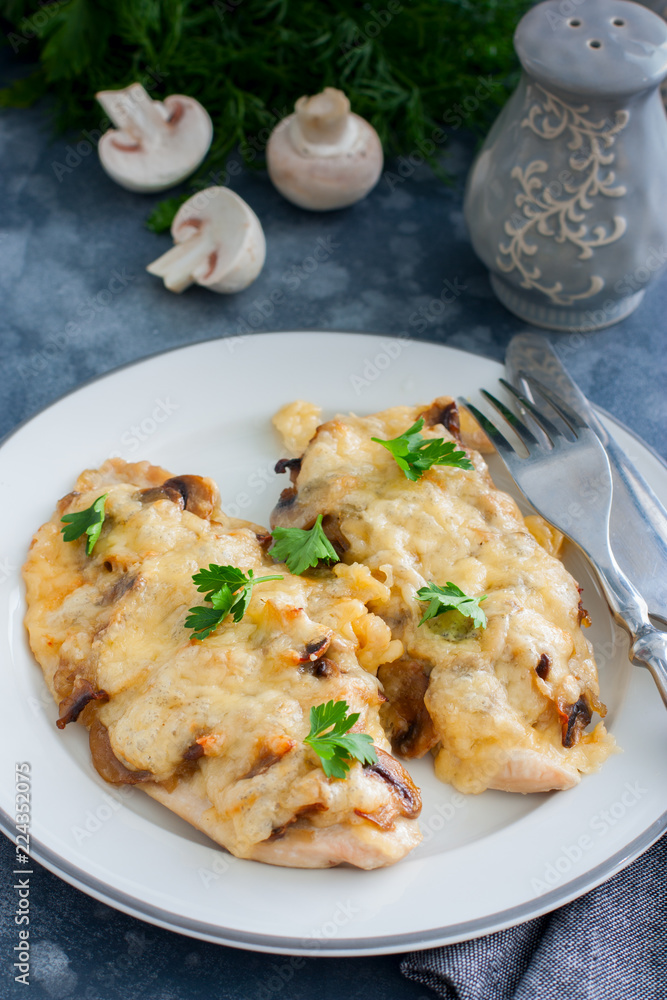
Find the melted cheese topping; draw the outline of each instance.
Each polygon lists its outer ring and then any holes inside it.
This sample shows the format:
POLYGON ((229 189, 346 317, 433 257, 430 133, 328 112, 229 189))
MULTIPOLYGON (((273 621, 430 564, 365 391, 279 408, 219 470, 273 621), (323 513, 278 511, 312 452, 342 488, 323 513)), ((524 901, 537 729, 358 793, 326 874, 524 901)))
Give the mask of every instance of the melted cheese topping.
POLYGON ((164 482, 169 474, 144 464, 130 466, 116 459, 81 475, 75 492, 61 502, 51 521, 37 531, 24 570, 28 603, 26 621, 31 645, 60 708, 84 680, 108 695, 85 706, 80 721, 105 728, 114 758, 130 772, 148 772, 149 782, 140 786, 195 823, 237 855, 305 866, 349 861, 367 868, 397 860, 420 840, 414 815, 408 816, 394 785, 355 762, 347 780, 327 780, 316 754, 302 743, 310 728, 310 707, 331 700, 345 700, 352 711, 361 713, 357 728, 370 734, 378 748, 389 749, 378 715, 382 696, 374 674, 379 665, 403 653, 384 621, 367 611, 367 602, 386 602, 390 591, 363 566, 343 566, 308 577, 296 577, 267 556, 252 525, 226 518, 216 506, 209 521, 156 493, 145 497, 145 488, 164 482), (195 640, 183 624, 190 608, 205 603, 191 576, 211 563, 236 566, 257 576, 280 572, 284 579, 256 585, 242 622, 228 618, 204 641, 195 640), (66 544, 60 532, 62 514, 88 507, 102 491, 108 492, 102 535, 88 558, 83 538, 66 544))
MULTIPOLYGON (((309 526, 320 513, 335 526, 335 537, 346 546, 344 561, 364 564, 390 591, 371 605, 404 647, 406 656, 421 663, 429 681, 424 700, 437 734, 436 773, 462 791, 477 792, 489 787, 526 791, 568 787, 577 782, 581 772, 594 771, 614 747, 601 722, 591 734, 574 727, 571 747, 563 746, 563 722, 580 700, 603 714, 592 648, 579 628, 579 594, 576 582, 554 556, 560 540, 539 518, 526 525, 513 498, 495 488, 480 453, 470 451, 474 472, 435 465, 414 483, 407 480, 389 452, 370 438, 391 439, 405 432, 421 414, 422 408, 398 407, 368 417, 340 416, 320 426, 302 458, 295 496, 284 495, 273 514, 274 524, 309 526), (470 631, 448 622, 445 614, 420 627, 424 606, 415 596, 428 582, 443 586, 450 580, 470 596, 483 596, 488 628, 470 631), (549 669, 536 672, 542 656, 549 669)), ((422 430, 424 436, 455 440, 441 424, 422 430)))

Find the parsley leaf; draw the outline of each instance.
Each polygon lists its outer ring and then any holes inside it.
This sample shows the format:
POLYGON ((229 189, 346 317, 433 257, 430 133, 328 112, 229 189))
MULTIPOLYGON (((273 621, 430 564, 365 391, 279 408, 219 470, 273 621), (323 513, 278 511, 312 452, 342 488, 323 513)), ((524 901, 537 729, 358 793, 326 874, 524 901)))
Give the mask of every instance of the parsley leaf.
POLYGON ((192 638, 202 640, 208 637, 224 620, 231 612, 234 622, 240 622, 248 607, 252 593, 252 589, 256 584, 268 581, 285 579, 282 575, 274 575, 255 578, 253 570, 249 568, 247 576, 238 567, 209 564, 208 570, 202 569, 191 578, 198 584, 198 591, 205 594, 205 599, 211 603, 212 607, 198 606, 189 609, 189 614, 185 621, 185 627, 194 629, 192 638))
POLYGON ((161 233, 169 230, 177 212, 181 205, 191 196, 190 191, 181 195, 165 199, 157 204, 146 220, 146 227, 151 231, 155 233, 161 233))
POLYGON ((211 600, 211 595, 227 584, 231 589, 231 593, 246 583, 247 579, 242 570, 232 566, 222 566, 215 564, 210 564, 208 569, 202 569, 191 577, 197 585, 198 592, 206 594, 205 600, 211 600))
POLYGON ((269 551, 273 558, 279 561, 284 561, 292 574, 301 575, 307 568, 316 566, 320 559, 337 562, 339 558, 322 527, 322 515, 320 514, 312 528, 308 530, 296 528, 286 528, 278 527, 273 530, 272 535, 275 542, 269 551))
POLYGON ((86 532, 88 536, 86 546, 87 555, 91 556, 94 547, 100 536, 103 523, 105 519, 104 504, 108 494, 104 494, 96 499, 90 507, 82 511, 65 515, 60 519, 65 525, 61 530, 64 541, 69 542, 77 539, 86 532))
POLYGON ((348 714, 349 708, 345 701, 330 701, 310 709, 311 730, 303 742, 312 748, 321 759, 323 769, 327 777, 345 778, 351 766, 350 761, 354 759, 366 764, 376 764, 378 759, 372 743, 372 737, 367 734, 359 733, 349 734, 348 730, 358 721, 359 713, 348 714))
MULTIPOLYGON (((233 600, 233 596, 230 590, 226 587, 228 601, 226 609, 213 607, 199 606, 191 608, 185 622, 185 627, 194 629, 192 638, 203 640, 215 630, 229 612, 233 600)), ((215 597, 220 597, 221 605, 225 596, 221 590, 215 597)))
POLYGON ((416 482, 423 473, 434 465, 445 465, 467 470, 474 470, 473 465, 462 450, 458 450, 453 442, 445 442, 442 438, 426 439, 419 433, 424 425, 424 418, 420 418, 403 434, 394 439, 385 440, 374 437, 371 440, 382 445, 390 452, 408 479, 416 482))
POLYGON ((416 596, 418 600, 430 603, 419 624, 420 625, 442 613, 449 610, 457 610, 464 616, 471 619, 475 627, 487 628, 487 621, 485 613, 479 606, 482 601, 486 599, 486 595, 478 598, 468 596, 452 582, 448 582, 444 588, 431 583, 417 591, 416 596))

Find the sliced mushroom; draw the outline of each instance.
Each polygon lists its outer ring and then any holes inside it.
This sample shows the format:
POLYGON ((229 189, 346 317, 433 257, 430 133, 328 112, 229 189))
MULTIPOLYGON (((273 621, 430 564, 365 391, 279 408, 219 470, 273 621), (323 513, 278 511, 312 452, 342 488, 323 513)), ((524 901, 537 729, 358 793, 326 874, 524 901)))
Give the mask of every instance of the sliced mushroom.
POLYGON ((302 462, 302 458, 295 458, 291 459, 287 458, 282 458, 275 464, 274 471, 278 474, 282 474, 289 469, 291 482, 294 486, 298 477, 302 462))
POLYGON ((66 725, 77 720, 88 703, 94 700, 106 702, 110 699, 107 692, 101 689, 96 691, 87 679, 77 677, 71 695, 59 702, 59 717, 56 722, 56 726, 60 729, 64 729, 66 725))
POLYGON ((439 424, 445 427, 457 440, 461 440, 461 429, 459 412, 455 401, 450 397, 438 397, 428 409, 424 410, 420 415, 424 420, 427 427, 431 427, 439 424))
POLYGON ((153 780, 153 774, 147 770, 130 770, 114 755, 107 728, 101 723, 99 719, 95 719, 90 729, 89 736, 89 745, 94 766, 101 777, 106 781, 113 784, 134 784, 153 780))
POLYGON ((392 792, 391 801, 370 813, 358 809, 354 810, 357 815, 368 820, 382 829, 393 829, 397 816, 413 819, 420 814, 422 806, 421 793, 407 772, 398 761, 379 747, 375 747, 378 760, 376 764, 364 765, 364 773, 376 776, 388 785, 392 792))
POLYGON ((559 707, 559 713, 561 717, 562 731, 562 745, 567 748, 574 746, 578 743, 582 733, 590 722, 592 717, 592 710, 583 694, 574 704, 563 708, 559 707))
POLYGON ((170 95, 162 102, 153 100, 141 84, 135 83, 124 89, 98 92, 96 97, 115 126, 102 136, 98 145, 100 161, 107 174, 120 185, 129 190, 141 192, 158 192, 174 186, 193 173, 203 160, 210 146, 213 130, 210 117, 201 104, 193 98, 182 95, 170 95))
POLYGON ((165 499, 186 510, 204 519, 210 519, 219 499, 217 488, 213 480, 195 475, 184 475, 169 478, 159 486, 146 488, 139 491, 137 497, 143 504, 152 503, 165 499))
POLYGON ((260 272, 264 263, 266 250, 264 234, 259 220, 248 204, 235 193, 224 187, 212 187, 196 194, 182 205, 172 223, 171 232, 176 246, 146 267, 148 272, 162 278, 166 287, 171 291, 179 293, 195 283, 219 293, 232 293, 240 291, 252 283, 260 272))
POLYGON ((302 97, 295 103, 295 113, 282 120, 274 130, 267 145, 267 165, 270 178, 283 196, 300 207, 315 211, 326 211, 348 206, 365 197, 378 181, 383 167, 382 147, 375 129, 364 119, 350 111, 350 102, 342 91, 328 87, 313 97, 302 97))
POLYGON ((322 679, 337 676, 341 673, 340 667, 333 661, 326 657, 320 657, 314 661, 305 663, 306 664, 299 669, 305 673, 309 673, 313 676, 322 679))
POLYGON ((424 696, 429 684, 429 678, 423 664, 416 660, 407 657, 382 666, 378 674, 388 700, 381 710, 381 718, 391 740, 393 749, 402 756, 408 758, 420 758, 439 742, 432 721, 424 702, 424 696))
POLYGON ((209 519, 218 502, 218 492, 216 484, 209 478, 196 475, 185 475, 169 478, 161 488, 169 492, 176 489, 182 498, 186 510, 204 519, 209 519))

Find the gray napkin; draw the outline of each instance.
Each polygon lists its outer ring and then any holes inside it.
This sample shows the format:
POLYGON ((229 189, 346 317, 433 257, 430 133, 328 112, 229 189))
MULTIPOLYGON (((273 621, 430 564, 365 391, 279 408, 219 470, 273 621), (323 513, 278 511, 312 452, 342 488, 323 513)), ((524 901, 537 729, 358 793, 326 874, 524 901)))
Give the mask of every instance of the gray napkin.
POLYGON ((569 905, 527 923, 471 941, 409 954, 401 964, 403 974, 450 1000, 665 1000, 667 993, 667 835, 625 870, 569 905))

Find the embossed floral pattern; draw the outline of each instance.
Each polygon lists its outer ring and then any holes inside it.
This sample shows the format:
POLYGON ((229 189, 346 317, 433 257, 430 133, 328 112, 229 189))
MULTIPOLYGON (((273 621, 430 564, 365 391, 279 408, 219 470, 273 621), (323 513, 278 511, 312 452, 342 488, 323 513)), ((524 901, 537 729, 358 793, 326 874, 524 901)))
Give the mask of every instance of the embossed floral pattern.
POLYGON ((550 285, 543 278, 541 268, 529 260, 538 253, 537 234, 576 247, 581 260, 592 258, 594 249, 615 242, 627 230, 624 216, 614 216, 610 226, 592 226, 585 220, 597 197, 620 197, 626 193, 626 188, 616 183, 615 173, 611 168, 615 158, 613 148, 616 137, 630 120, 628 111, 616 111, 612 119, 593 121, 586 119, 589 105, 571 106, 538 85, 531 85, 529 91, 539 91, 527 115, 520 124, 544 139, 553 140, 568 132, 569 163, 572 173, 563 183, 545 185, 544 175, 549 165, 542 159, 533 160, 524 168, 515 166, 510 175, 519 182, 519 192, 515 197, 515 204, 521 211, 521 218, 516 214, 504 224, 504 231, 510 240, 500 243, 497 264, 506 274, 517 269, 521 275, 521 286, 543 292, 554 305, 568 306, 577 300, 591 297, 604 287, 604 279, 598 275, 590 274, 588 289, 567 291, 559 280, 550 285))

